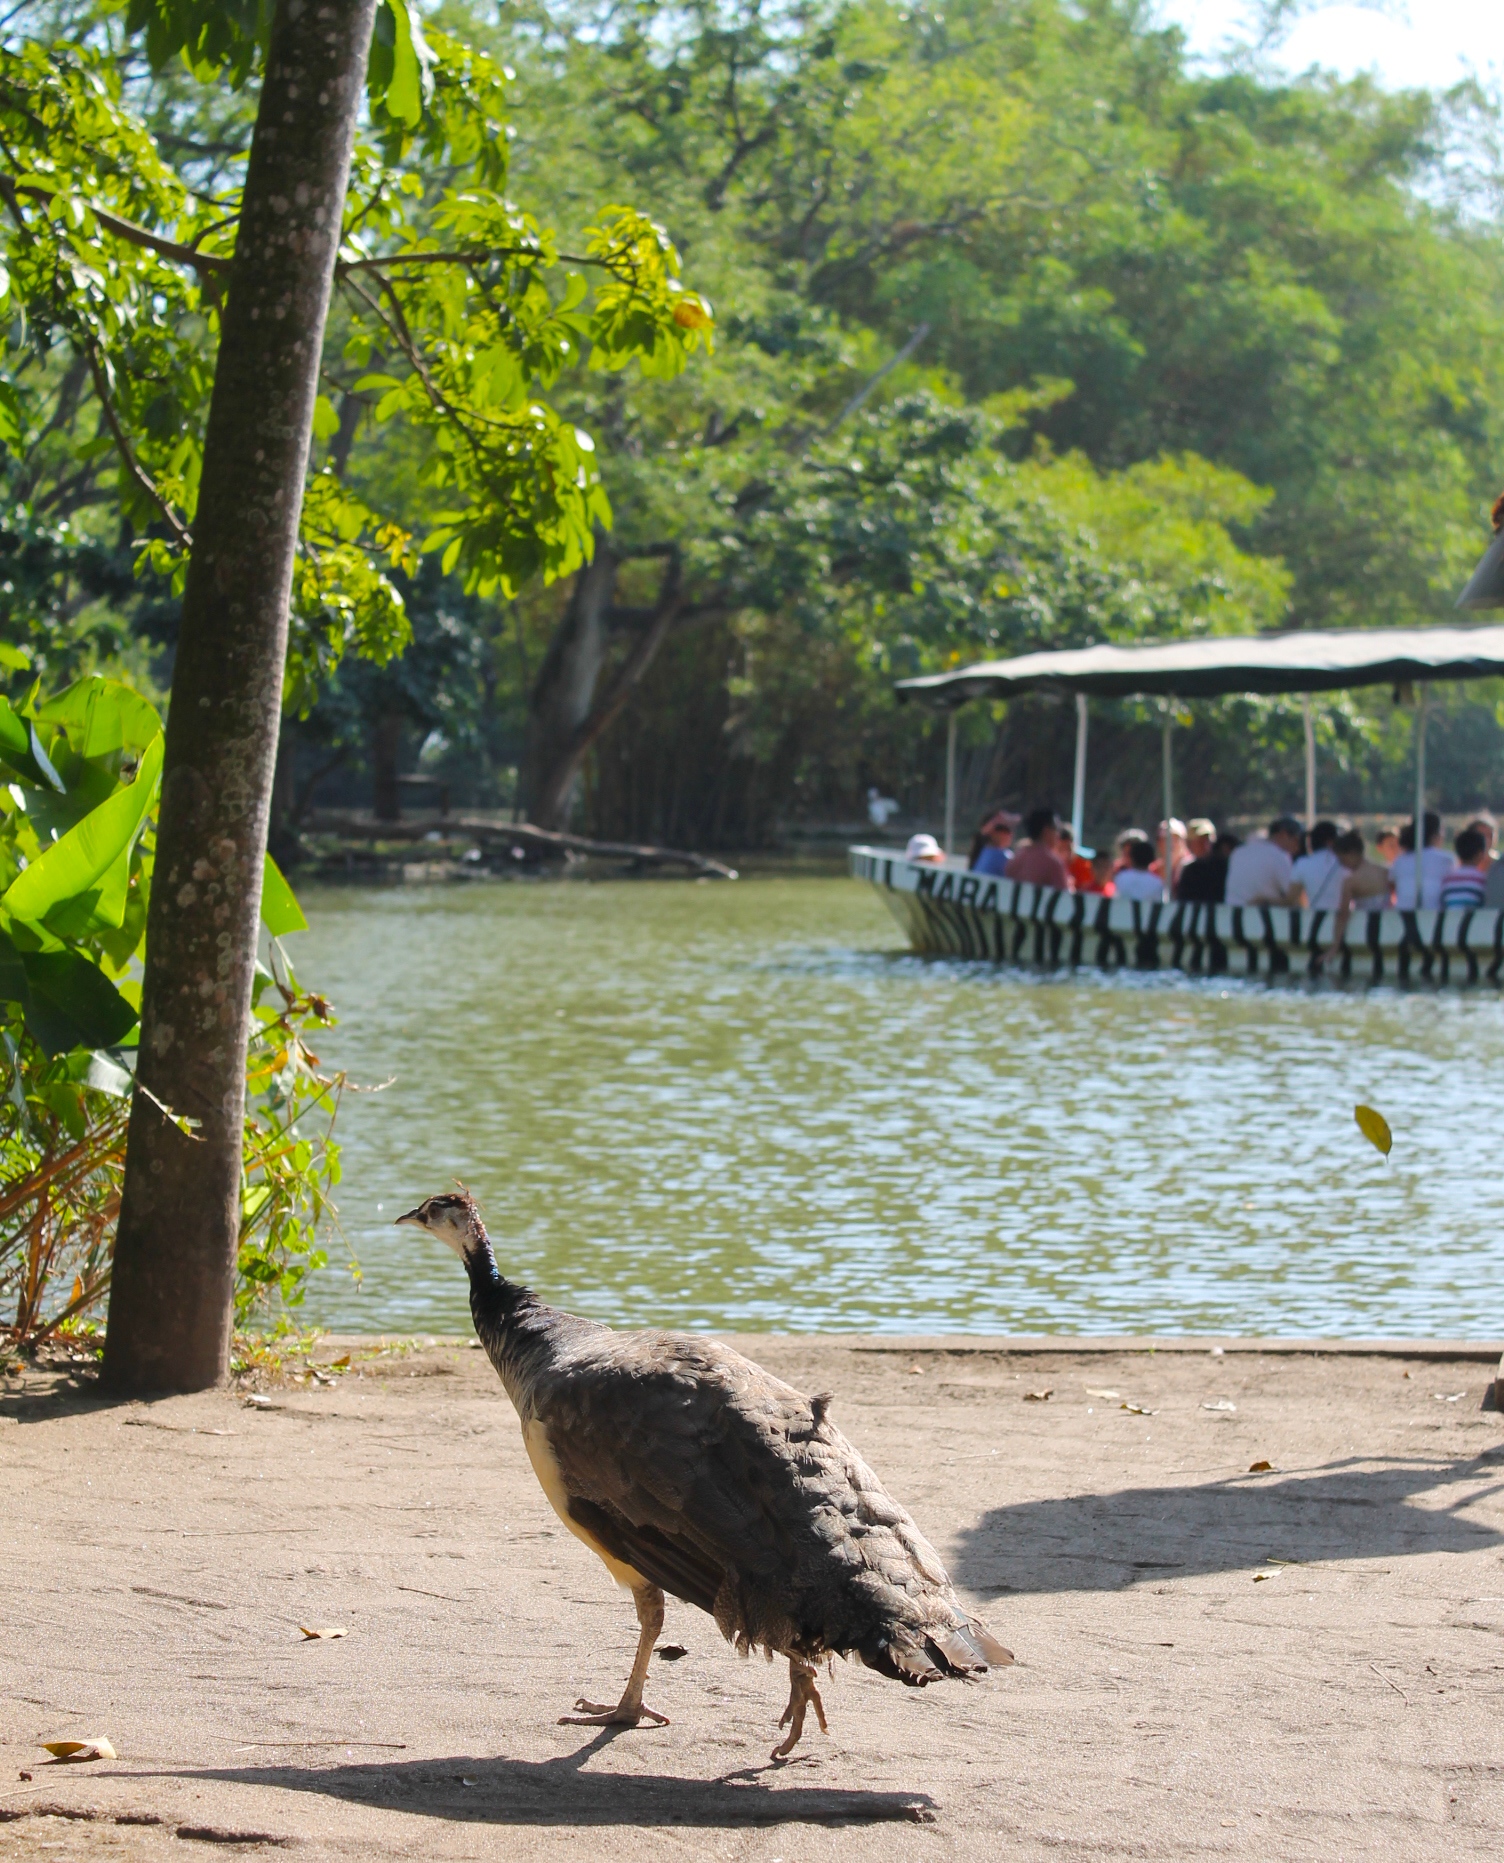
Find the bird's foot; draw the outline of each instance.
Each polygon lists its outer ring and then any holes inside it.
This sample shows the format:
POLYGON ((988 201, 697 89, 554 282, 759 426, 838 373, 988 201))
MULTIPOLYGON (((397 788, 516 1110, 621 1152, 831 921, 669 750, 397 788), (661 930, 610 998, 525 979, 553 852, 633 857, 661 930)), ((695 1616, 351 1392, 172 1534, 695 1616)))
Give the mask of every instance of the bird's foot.
POLYGON ((649 1708, 641 1702, 634 1703, 625 1699, 613 1707, 579 1698, 575 1705, 576 1713, 560 1717, 558 1725, 636 1726, 645 1720, 657 1725, 670 1725, 669 1718, 649 1708))
POLYGON ((772 1751, 771 1758, 776 1761, 787 1757, 800 1740, 808 1707, 813 1706, 821 1732, 828 1734, 829 1730, 821 1698, 812 1672, 791 1669, 791 1689, 790 1698, 779 1723, 780 1727, 789 1725, 790 1730, 784 1741, 772 1751))

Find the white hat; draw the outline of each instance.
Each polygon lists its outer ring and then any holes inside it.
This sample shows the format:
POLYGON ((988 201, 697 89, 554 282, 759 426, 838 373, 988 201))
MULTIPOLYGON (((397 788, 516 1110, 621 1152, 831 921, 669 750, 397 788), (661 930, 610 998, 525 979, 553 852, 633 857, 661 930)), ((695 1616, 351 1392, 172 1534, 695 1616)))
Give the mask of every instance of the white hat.
POLYGON ((943 853, 935 837, 928 833, 917 833, 910 837, 905 850, 905 859, 912 862, 944 860, 943 853))

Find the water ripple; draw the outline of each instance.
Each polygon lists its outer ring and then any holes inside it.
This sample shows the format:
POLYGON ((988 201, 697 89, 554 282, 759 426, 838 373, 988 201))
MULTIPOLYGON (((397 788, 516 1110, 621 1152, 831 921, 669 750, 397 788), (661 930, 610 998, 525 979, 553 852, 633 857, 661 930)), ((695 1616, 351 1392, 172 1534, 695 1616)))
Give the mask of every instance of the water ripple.
POLYGON ((332 1268, 309 1295, 308 1317, 360 1330, 461 1328, 469 1321, 454 1259, 391 1216, 459 1177, 481 1195, 504 1267, 559 1302, 616 1322, 767 1329, 1493 1334, 1504 1306, 1504 1191, 1487 1149, 1492 1083, 1504 1058, 1504 1004, 1491 992, 1413 993, 995 969, 907 955, 873 892, 850 881, 765 879, 711 884, 518 885, 372 892, 314 891, 296 959, 343 1016, 326 1056, 391 1089, 345 1102, 344 1226, 366 1274, 360 1295, 332 1268), (1380 1105, 1397 1134, 1388 1166, 1356 1134, 1355 1101, 1380 1105))

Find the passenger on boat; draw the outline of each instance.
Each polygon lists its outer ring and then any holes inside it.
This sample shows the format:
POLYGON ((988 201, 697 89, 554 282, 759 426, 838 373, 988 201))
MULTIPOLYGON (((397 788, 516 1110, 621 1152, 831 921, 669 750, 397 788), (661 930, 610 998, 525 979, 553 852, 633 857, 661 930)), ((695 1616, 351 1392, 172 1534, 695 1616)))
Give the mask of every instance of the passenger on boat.
MULTIPOLYGON (((1437 812, 1428 810, 1425 814, 1419 905, 1420 909, 1434 909, 1438 906, 1441 885, 1455 864, 1441 844, 1443 824, 1437 812)), ((1415 873, 1416 868, 1414 820, 1406 823, 1400 832, 1401 852, 1390 867, 1397 909, 1412 910, 1417 908, 1415 873)))
POLYGON ((1390 904, 1391 884, 1388 868, 1366 858, 1364 838, 1358 830, 1349 830, 1338 835, 1332 847, 1343 876, 1338 899, 1332 942, 1327 952, 1328 960, 1340 950, 1353 912, 1381 910, 1390 904))
POLYGON ((926 833, 917 833, 910 837, 905 850, 905 860, 921 864, 944 865, 946 856, 933 835, 926 833))
MULTIPOLYGON (((1169 824, 1172 844, 1172 893, 1179 878, 1180 872, 1188 856, 1186 824, 1178 818, 1173 818, 1169 824)), ((1162 819, 1157 828, 1157 854, 1150 868, 1150 872, 1163 877, 1166 824, 1162 819)))
POLYGON ((1456 836, 1454 842, 1457 864, 1441 883, 1438 902, 1442 909, 1455 908, 1476 909, 1484 904, 1489 867, 1488 846, 1484 833, 1479 828, 1467 827, 1456 836))
POLYGON ((1208 818, 1193 818, 1187 822, 1186 835, 1189 860, 1198 860, 1210 857, 1213 852, 1217 838, 1214 823, 1208 818))
POLYGON ((1102 848, 1094 851, 1090 863, 1092 879, 1090 884, 1085 890, 1093 894, 1111 897, 1116 893, 1114 880, 1116 864, 1113 850, 1102 848))
POLYGON ((1199 841, 1207 850, 1198 854, 1182 868, 1175 897, 1188 903, 1217 904, 1224 902, 1229 858, 1240 842, 1230 835, 1215 837, 1211 823, 1203 818, 1188 825, 1188 843, 1194 852, 1199 841), (1201 829, 1212 830, 1214 838, 1209 841, 1201 829))
POLYGON ((1255 836, 1238 847, 1229 859, 1225 895, 1226 903, 1235 906, 1295 904, 1298 898, 1298 891, 1293 880, 1293 861, 1300 849, 1302 830, 1298 822, 1288 815, 1275 818, 1264 836, 1255 836))
POLYGON ((1024 823, 1026 841, 1010 857, 1008 877, 1017 882, 1030 883, 1064 891, 1071 890, 1069 875, 1059 853, 1059 822, 1053 809, 1045 807, 1031 810, 1024 823))
POLYGON ((970 871, 1000 877, 1007 869, 1013 836, 1021 818, 1007 810, 996 809, 982 819, 973 839, 968 861, 970 871))
POLYGON ((1119 837, 1119 845, 1126 855, 1128 864, 1118 870, 1115 876, 1115 896, 1119 898, 1153 903, 1163 899, 1163 882, 1153 871, 1154 849, 1146 834, 1140 830, 1129 830, 1119 837))
POLYGON ((1485 809, 1479 811, 1464 824, 1467 828, 1476 829, 1485 836, 1486 850, 1491 864, 1499 859, 1498 846, 1498 823, 1491 811, 1485 809))
POLYGON ((1090 891, 1092 883, 1092 866, 1085 850, 1076 850, 1073 828, 1065 824, 1060 824, 1058 830, 1059 843, 1057 851, 1067 872, 1071 890, 1078 892, 1090 891))
POLYGON ((1391 868, 1400 851, 1400 833, 1397 827, 1385 825, 1375 837, 1374 852, 1376 860, 1387 869, 1391 868))
POLYGON ((1339 904, 1346 871, 1339 862, 1333 846, 1341 831, 1335 821, 1324 819, 1314 823, 1309 836, 1309 851, 1293 861, 1292 881, 1303 889, 1305 905, 1312 910, 1336 910, 1339 904))

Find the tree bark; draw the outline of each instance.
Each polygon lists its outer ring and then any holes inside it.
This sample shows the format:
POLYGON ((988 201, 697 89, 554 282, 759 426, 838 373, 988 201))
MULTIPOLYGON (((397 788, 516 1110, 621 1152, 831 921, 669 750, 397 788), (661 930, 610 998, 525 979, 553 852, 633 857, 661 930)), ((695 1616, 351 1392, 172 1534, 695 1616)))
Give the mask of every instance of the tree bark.
POLYGON ((134 1095, 103 1370, 115 1389, 188 1391, 227 1377, 238 1232, 246 1054, 270 793, 278 739, 290 590, 323 337, 376 0, 277 0, 248 168, 206 435, 203 470, 171 697, 145 969, 138 1079, 150 1092, 134 1095), (157 1103, 200 1123, 190 1138, 165 1116, 157 1103))
POLYGON ((400 713, 385 711, 376 718, 372 734, 373 808, 376 818, 381 821, 394 822, 400 819, 401 807, 399 780, 399 760, 403 719, 400 713))
POLYGON ((643 553, 666 558, 658 596, 651 610, 631 616, 638 624, 637 638, 615 670, 604 695, 597 700, 596 693, 613 624, 626 620, 629 611, 613 610, 615 576, 621 561, 597 530, 595 557, 579 574, 564 617, 552 639, 531 696, 521 786, 524 813, 535 825, 556 830, 566 826, 575 784, 586 755, 627 706, 645 672, 682 612, 681 560, 676 546, 660 546, 643 553))

